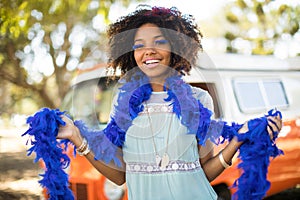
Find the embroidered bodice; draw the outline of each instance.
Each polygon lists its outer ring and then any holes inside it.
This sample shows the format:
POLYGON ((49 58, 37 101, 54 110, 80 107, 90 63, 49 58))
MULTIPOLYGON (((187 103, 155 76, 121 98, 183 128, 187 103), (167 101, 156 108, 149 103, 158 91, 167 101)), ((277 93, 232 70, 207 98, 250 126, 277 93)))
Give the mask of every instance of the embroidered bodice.
MULTIPOLYGON (((165 101, 168 95, 166 92, 153 92, 150 98, 144 106, 144 110, 140 112, 138 116, 133 120, 132 124, 127 131, 125 141, 123 148, 123 157, 126 164, 126 173, 127 185, 129 193, 129 199, 195 199, 200 195, 205 199, 216 199, 216 195, 206 178, 199 161, 198 146, 195 134, 187 134, 187 129, 173 112, 172 102, 165 101), (155 161, 155 153, 153 143, 153 138, 160 156, 164 154, 167 148, 167 153, 171 160, 165 168, 160 168, 155 161), (168 145, 166 144, 170 121, 171 121, 170 133, 168 145), (198 182, 193 186, 189 185, 190 181, 198 182), (153 129, 153 135, 149 124, 152 123, 153 129), (151 118, 151 122, 149 121, 148 114, 151 118)), ((200 89, 195 89, 195 97, 199 98, 205 105, 212 109, 211 98, 208 93, 200 89)))

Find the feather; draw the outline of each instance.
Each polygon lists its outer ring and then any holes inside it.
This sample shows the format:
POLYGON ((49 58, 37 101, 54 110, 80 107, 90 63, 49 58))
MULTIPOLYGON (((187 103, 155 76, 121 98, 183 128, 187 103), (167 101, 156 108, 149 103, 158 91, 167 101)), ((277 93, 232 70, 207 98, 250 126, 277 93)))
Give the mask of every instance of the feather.
MULTIPOLYGON (((28 155, 31 155, 34 151, 36 155, 34 162, 43 161, 45 165, 45 173, 39 175, 43 178, 39 182, 42 187, 46 188, 49 195, 49 200, 70 199, 74 199, 72 192, 69 188, 68 181, 68 176, 65 172, 64 169, 68 167, 70 163, 70 158, 66 155, 61 147, 61 144, 55 139, 58 133, 58 129, 60 125, 65 125, 64 121, 59 117, 64 113, 58 110, 51 110, 47 108, 43 108, 33 116, 32 116, 27 119, 27 123, 29 124, 29 128, 22 136, 28 135, 30 138, 32 147, 28 151, 28 155)), ((62 141, 65 145, 69 142, 65 140, 62 141)))

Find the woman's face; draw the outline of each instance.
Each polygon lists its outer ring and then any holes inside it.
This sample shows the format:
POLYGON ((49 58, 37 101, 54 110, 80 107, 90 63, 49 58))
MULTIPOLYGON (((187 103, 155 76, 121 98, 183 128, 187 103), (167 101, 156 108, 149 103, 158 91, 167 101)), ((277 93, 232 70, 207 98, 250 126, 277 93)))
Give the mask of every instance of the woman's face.
POLYGON ((169 42, 163 35, 159 28, 156 25, 149 23, 143 25, 138 29, 134 38, 134 43, 133 47, 134 51, 134 57, 139 68, 150 78, 152 82, 162 84, 164 83, 164 81, 168 74, 171 54, 171 48, 169 42))

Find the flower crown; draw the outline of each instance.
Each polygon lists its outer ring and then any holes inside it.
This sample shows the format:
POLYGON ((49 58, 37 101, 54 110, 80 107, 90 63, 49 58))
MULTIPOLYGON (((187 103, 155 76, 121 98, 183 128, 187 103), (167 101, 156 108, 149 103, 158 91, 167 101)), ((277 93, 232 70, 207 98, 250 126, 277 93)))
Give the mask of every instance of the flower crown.
POLYGON ((147 11, 143 14, 146 16, 158 16, 167 15, 180 16, 181 14, 181 12, 175 7, 168 8, 164 7, 155 6, 151 7, 150 6, 146 9, 147 11))

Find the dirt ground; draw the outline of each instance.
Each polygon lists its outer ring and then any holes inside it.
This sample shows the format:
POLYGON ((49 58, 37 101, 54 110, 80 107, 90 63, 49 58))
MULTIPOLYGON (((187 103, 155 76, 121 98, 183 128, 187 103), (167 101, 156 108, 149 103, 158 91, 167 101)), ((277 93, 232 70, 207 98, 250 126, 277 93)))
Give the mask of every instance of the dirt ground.
POLYGON ((38 183, 39 178, 38 174, 41 173, 37 163, 33 162, 35 155, 27 156, 26 148, 28 148, 26 145, 27 138, 21 136, 26 130, 26 128, 0 128, 0 200, 22 200, 41 199, 40 195, 42 190, 38 183))
MULTIPOLYGON (((23 129, 21 130, 5 131, 0 129, 0 200, 37 200, 42 199, 41 196, 42 190, 38 183, 39 178, 38 174, 42 172, 39 168, 38 164, 34 163, 33 162, 35 155, 26 156, 26 139, 19 136, 23 133, 23 129)), ((266 198, 266 200, 300 200, 300 188, 295 188, 283 192, 278 194, 271 197, 266 198)))
POLYGON ((27 157, 25 153, 20 152, 18 153, 1 153, 0 174, 0 199, 6 200, 11 199, 36 199, 36 200, 40 199, 40 194, 41 190, 38 184, 38 165, 33 163, 33 157, 27 157))
MULTIPOLYGON (((33 156, 29 157, 28 158, 24 152, 17 153, 1 153, 0 172, 0 200, 37 200, 41 199, 41 190, 37 182, 38 180, 37 175, 39 171, 38 165, 33 163, 33 156)), ((291 189, 271 197, 266 198, 265 200, 300 200, 300 188, 296 189, 291 189)))

